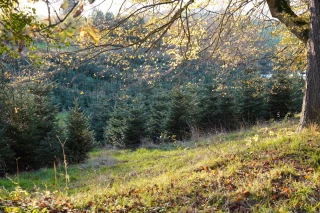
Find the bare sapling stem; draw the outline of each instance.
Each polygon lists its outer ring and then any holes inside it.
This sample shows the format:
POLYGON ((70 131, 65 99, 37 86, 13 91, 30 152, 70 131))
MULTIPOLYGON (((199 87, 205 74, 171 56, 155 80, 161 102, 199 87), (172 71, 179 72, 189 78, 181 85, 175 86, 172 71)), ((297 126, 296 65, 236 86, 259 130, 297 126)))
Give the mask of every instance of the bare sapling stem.
POLYGON ((62 149, 64 162, 65 176, 65 190, 68 190, 68 183, 70 182, 70 178, 68 174, 67 159, 65 152, 65 144, 68 138, 67 138, 62 142, 58 136, 57 137, 57 138, 59 141, 61 145, 62 149))

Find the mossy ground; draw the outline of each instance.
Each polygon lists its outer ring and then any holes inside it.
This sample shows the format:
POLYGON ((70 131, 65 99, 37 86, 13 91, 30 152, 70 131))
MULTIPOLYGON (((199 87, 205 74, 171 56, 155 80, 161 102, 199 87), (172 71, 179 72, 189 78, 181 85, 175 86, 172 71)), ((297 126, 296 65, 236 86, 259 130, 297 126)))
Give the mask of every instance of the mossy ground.
POLYGON ((158 145, 151 148, 142 148, 135 150, 96 150, 90 153, 90 158, 85 164, 69 166, 68 171, 71 181, 65 191, 65 178, 63 166, 58 167, 55 180, 55 174, 52 168, 43 169, 39 171, 22 173, 18 176, 14 175, 7 178, 0 179, 0 185, 5 187, 0 191, 0 211, 22 212, 31 211, 56 212, 61 211, 86 212, 320 212, 320 134, 317 126, 312 126, 300 133, 295 132, 297 120, 293 119, 283 121, 257 125, 249 129, 237 132, 225 134, 220 134, 184 143, 178 143, 158 145))

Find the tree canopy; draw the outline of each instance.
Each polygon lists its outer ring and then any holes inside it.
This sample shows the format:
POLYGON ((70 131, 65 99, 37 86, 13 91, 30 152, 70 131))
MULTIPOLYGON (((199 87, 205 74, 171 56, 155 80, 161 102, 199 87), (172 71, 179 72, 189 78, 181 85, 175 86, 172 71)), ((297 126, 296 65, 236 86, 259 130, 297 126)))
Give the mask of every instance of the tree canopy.
MULTIPOLYGON (((135 53, 141 51, 150 55, 159 53, 160 49, 172 58, 169 68, 174 69, 182 64, 189 63, 196 59, 207 60, 213 57, 219 58, 223 56, 222 52, 226 44, 231 43, 235 51, 238 47, 235 32, 241 30, 247 34, 249 29, 245 27, 249 22, 253 27, 260 26, 261 33, 272 26, 271 30, 277 33, 277 20, 284 24, 288 30, 301 41, 287 44, 288 48, 291 44, 298 48, 297 53, 303 57, 306 51, 305 45, 309 40, 310 25, 319 23, 310 21, 310 14, 318 12, 311 9, 315 5, 302 0, 289 1, 285 0, 232 0, 218 1, 210 0, 204 1, 186 0, 141 0, 123 1, 118 7, 113 16, 103 18, 96 16, 94 20, 87 18, 85 14, 90 4, 99 4, 93 0, 83 1, 64 0, 57 4, 46 0, 47 17, 43 20, 36 19, 34 8, 26 9, 21 7, 19 0, 13 0, 7 1, 1 0, 1 29, 1 53, 21 53, 25 46, 32 50, 32 41, 41 37, 47 42, 60 47, 62 43, 75 46, 73 50, 64 52, 60 57, 69 57, 74 53, 81 63, 97 58, 103 53, 111 51, 120 51, 135 58, 135 53)), ((251 50, 241 56, 241 52, 237 55, 240 60, 235 62, 236 66, 245 63, 248 54, 251 50)), ((308 123, 315 120, 308 116, 302 123, 308 123)), ((248 43, 254 41, 253 37, 249 36, 248 43)), ((307 71, 314 70, 314 67, 309 66, 307 71)), ((318 104, 315 105, 308 109, 318 108, 318 104)), ((112 1, 109 5, 109 9, 113 7, 112 1)), ((256 30, 254 34, 260 34, 256 30)), ((284 30, 279 33, 285 34, 284 30)))

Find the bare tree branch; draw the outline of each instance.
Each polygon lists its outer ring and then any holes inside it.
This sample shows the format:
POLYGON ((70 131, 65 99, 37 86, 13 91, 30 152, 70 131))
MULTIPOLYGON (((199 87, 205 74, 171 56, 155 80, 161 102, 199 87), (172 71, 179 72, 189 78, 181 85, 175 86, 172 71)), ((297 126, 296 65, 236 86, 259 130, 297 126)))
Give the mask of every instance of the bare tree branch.
POLYGON ((267 3, 269 7, 272 16, 278 19, 284 24, 285 24, 288 29, 302 41, 306 44, 308 40, 309 36, 310 27, 308 22, 301 17, 300 17, 294 12, 290 6, 290 5, 289 1, 285 0, 267 0, 267 3))

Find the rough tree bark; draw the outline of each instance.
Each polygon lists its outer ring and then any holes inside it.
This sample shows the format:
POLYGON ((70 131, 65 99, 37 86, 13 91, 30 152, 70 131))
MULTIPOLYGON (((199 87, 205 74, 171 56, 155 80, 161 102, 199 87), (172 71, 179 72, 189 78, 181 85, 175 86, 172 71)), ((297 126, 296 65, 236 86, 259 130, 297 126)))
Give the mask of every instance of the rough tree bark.
POLYGON ((308 51, 308 65, 306 79, 306 86, 304 99, 302 109, 302 114, 300 119, 300 123, 298 129, 299 132, 305 127, 312 123, 320 123, 320 4, 319 0, 309 0, 309 5, 311 17, 309 22, 304 20, 294 13, 292 9, 288 0, 267 0, 268 5, 272 16, 278 19, 287 26, 288 29, 307 45, 308 51))
POLYGON ((318 123, 320 120, 320 4, 319 0, 310 0, 309 6, 311 14, 310 27, 310 31, 308 43, 307 48, 308 46, 308 64, 306 80, 306 88, 303 105, 302 114, 299 125, 298 130, 301 130, 309 124, 312 123, 318 123))

